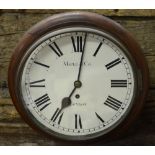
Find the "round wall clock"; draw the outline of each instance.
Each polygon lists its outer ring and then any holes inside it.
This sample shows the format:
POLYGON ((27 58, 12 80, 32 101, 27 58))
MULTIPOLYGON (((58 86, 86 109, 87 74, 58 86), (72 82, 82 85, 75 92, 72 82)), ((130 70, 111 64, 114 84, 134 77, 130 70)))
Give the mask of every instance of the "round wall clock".
POLYGON ((86 141, 99 138, 103 139, 116 137, 123 134, 136 118, 140 112, 144 103, 148 88, 148 70, 141 49, 133 37, 122 27, 114 21, 103 16, 87 12, 69 12, 52 16, 40 22, 27 31, 24 36, 18 44, 13 54, 10 65, 8 79, 10 93, 14 104, 20 114, 29 125, 34 128, 39 130, 48 135, 60 139, 71 141, 86 141))

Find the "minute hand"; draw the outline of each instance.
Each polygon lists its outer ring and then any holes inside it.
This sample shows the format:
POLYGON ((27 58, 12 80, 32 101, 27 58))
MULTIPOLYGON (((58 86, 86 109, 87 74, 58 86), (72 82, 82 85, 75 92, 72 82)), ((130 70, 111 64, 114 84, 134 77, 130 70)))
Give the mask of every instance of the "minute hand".
POLYGON ((87 34, 87 32, 85 35, 83 48, 80 62, 78 76, 77 81, 80 81, 81 70, 82 66, 83 60, 85 49, 86 42, 87 34))

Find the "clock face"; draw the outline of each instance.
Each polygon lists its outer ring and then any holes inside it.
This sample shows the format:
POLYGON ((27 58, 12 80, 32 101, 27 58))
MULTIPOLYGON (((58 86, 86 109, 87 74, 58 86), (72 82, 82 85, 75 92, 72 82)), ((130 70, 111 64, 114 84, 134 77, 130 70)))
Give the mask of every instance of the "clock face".
POLYGON ((133 64, 131 61, 129 53, 120 42, 107 33, 102 31, 96 30, 92 28, 80 27, 74 27, 72 28, 66 28, 48 33, 36 41, 29 49, 21 62, 20 67, 21 72, 19 86, 20 95, 22 98, 22 103, 31 118, 41 129, 50 134, 64 139, 79 140, 84 140, 98 137, 105 134, 113 129, 120 124, 128 113, 132 105, 136 88, 136 81, 133 64))

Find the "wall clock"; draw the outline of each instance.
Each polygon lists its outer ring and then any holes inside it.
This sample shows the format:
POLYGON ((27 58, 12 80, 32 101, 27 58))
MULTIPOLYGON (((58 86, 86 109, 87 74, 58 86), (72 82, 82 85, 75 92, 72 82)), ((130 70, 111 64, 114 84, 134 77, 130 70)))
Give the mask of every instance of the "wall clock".
POLYGON ((16 47, 12 57, 9 69, 8 80, 10 93, 14 104, 20 114, 30 126, 41 131, 49 136, 64 140, 73 141, 87 141, 100 138, 103 139, 116 137, 123 134, 136 118, 140 112, 144 103, 148 88, 148 70, 141 49, 133 37, 122 27, 114 21, 103 16, 87 12, 69 12, 52 16, 40 22, 27 31, 16 47))

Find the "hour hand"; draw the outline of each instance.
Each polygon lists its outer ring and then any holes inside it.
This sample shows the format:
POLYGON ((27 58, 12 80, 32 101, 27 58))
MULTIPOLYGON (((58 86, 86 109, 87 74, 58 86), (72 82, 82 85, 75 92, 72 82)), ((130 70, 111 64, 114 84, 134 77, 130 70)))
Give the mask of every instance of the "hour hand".
POLYGON ((64 97, 62 100, 61 109, 63 109, 71 105, 71 97, 77 88, 80 88, 82 85, 83 84, 79 81, 75 81, 74 83, 74 87, 72 91, 69 96, 70 97, 64 97))
POLYGON ((70 104, 71 106, 71 99, 68 97, 64 97, 66 98, 63 98, 61 106, 61 109, 63 109, 69 106, 70 104))
POLYGON ((72 95, 76 89, 76 87, 74 87, 74 88, 70 94, 69 97, 64 97, 62 100, 61 109, 63 109, 71 105, 71 99, 70 99, 72 95))

